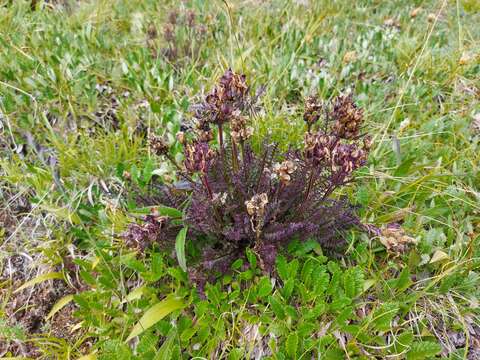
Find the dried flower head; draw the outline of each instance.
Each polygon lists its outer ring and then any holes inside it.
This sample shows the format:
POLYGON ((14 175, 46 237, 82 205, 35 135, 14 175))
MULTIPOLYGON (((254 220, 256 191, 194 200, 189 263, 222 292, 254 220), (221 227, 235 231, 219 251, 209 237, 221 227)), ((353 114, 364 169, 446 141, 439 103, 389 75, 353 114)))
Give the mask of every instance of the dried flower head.
POLYGON ((304 151, 304 156, 306 160, 316 165, 325 164, 325 161, 329 161, 331 158, 331 154, 338 142, 338 139, 331 135, 327 134, 322 131, 319 131, 314 133, 308 132, 305 134, 304 143, 305 146, 304 151))
POLYGON ((319 120, 321 116, 322 106, 318 101, 317 97, 311 96, 306 99, 305 103, 303 119, 307 124, 309 128, 319 120))
POLYGON ((247 119, 243 116, 239 114, 235 114, 232 120, 231 125, 230 133, 233 139, 236 143, 243 142, 253 135, 253 127, 247 125, 247 119))
POLYGON ((191 28, 195 27, 195 23, 196 15, 194 11, 193 10, 189 10, 186 15, 186 18, 188 26, 191 28))
POLYGON ((381 229, 381 233, 379 237, 381 243, 386 247, 387 251, 392 253, 397 256, 407 251, 408 247, 412 245, 416 244, 417 240, 405 234, 404 230, 397 224, 389 224, 388 226, 381 229))
POLYGON ((169 23, 167 23, 166 25, 165 23, 163 30, 163 34, 165 41, 170 42, 170 43, 175 41, 175 27, 173 24, 169 23))
POLYGON ((167 141, 162 137, 157 136, 152 134, 149 138, 149 145, 153 153, 159 156, 167 154, 169 150, 169 147, 167 141))
POLYGON ((175 25, 177 24, 178 14, 179 16, 178 11, 174 10, 172 10, 168 15, 168 22, 173 25, 175 25))
POLYGON ((178 133, 177 131, 176 138, 177 140, 180 144, 184 145, 186 143, 186 139, 185 134, 183 131, 179 131, 178 133))
POLYGON ((350 175, 353 171, 360 167, 364 165, 366 161, 366 152, 355 144, 339 144, 333 149, 331 158, 332 162, 332 170, 335 172, 342 172, 346 177, 350 175))
POLYGON ((357 107, 353 101, 353 96, 351 94, 347 96, 342 95, 338 96, 334 99, 333 108, 330 114, 331 118, 335 120, 333 127, 334 133, 341 138, 348 139, 353 139, 358 137, 363 120, 363 111, 357 107))
POLYGON ((155 25, 153 23, 149 25, 147 29, 147 39, 150 40, 156 39, 158 37, 158 33, 155 25))
POLYGON ((276 175, 280 180, 282 183, 287 185, 289 184, 291 180, 291 176, 295 171, 297 168, 297 166, 294 161, 290 160, 286 160, 281 163, 275 163, 273 167, 273 170, 276 175))
POLYGON ((220 125, 231 120, 238 115, 239 111, 243 110, 247 100, 248 92, 248 88, 245 81, 245 75, 234 73, 230 68, 221 77, 218 84, 206 97, 204 102, 194 106, 195 116, 198 121, 214 123, 220 125))
POLYGON ((268 203, 268 195, 265 193, 260 193, 262 194, 257 194, 253 196, 250 200, 246 201, 245 204, 247 211, 248 214, 252 217, 258 218, 259 217, 263 216, 265 213, 265 208, 268 203))
POLYGON ((197 172, 206 173, 209 169, 215 159, 215 152, 209 148, 208 143, 202 142, 195 142, 192 144, 187 144, 185 147, 185 159, 184 164, 186 169, 191 173, 197 172))
POLYGON ((135 223, 129 224, 128 228, 122 235, 128 247, 135 250, 142 251, 153 243, 153 242, 161 240, 162 236, 162 232, 168 223, 168 217, 152 215, 148 215, 143 219, 144 223, 140 225, 135 223))

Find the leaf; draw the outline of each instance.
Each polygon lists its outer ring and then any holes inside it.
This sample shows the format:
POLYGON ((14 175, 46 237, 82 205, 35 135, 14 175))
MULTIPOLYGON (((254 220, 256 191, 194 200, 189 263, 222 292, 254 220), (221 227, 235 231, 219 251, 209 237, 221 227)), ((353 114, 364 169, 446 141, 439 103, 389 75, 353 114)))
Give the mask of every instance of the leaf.
POLYGON ((449 259, 449 255, 444 252, 440 250, 437 250, 433 255, 429 263, 431 263, 430 264, 444 261, 449 259))
POLYGON ((391 322, 399 310, 398 304, 388 303, 384 303, 380 308, 376 309, 373 313, 373 317, 372 322, 374 326, 377 330, 384 331, 389 330, 391 322))
POLYGON ((364 276, 362 270, 358 267, 354 267, 348 269, 344 274, 343 281, 344 279, 344 287, 346 296, 352 299, 361 294, 363 290, 364 282, 364 276))
POLYGON ((256 268, 257 262, 257 258, 255 254, 251 249, 247 248, 246 251, 246 256, 250 265, 252 269, 256 268))
POLYGON ((66 305, 73 300, 73 295, 66 295, 57 301, 52 308, 46 318, 46 320, 50 319, 52 316, 60 310, 66 305))
POLYGON ((186 226, 180 230, 176 238, 175 247, 177 259, 180 266, 186 273, 187 270, 185 252, 185 240, 188 229, 188 227, 186 226))
POLYGON ((156 211, 157 209, 159 215, 166 216, 168 216, 172 218, 181 218, 183 217, 183 213, 181 211, 171 207, 163 206, 161 206, 156 208, 156 211))
POLYGON ((406 359, 409 360, 422 360, 431 357, 435 356, 437 354, 441 351, 441 347, 438 343, 426 341, 424 342, 417 342, 413 343, 410 349, 407 354, 406 359))
POLYGON ((25 283, 13 292, 13 293, 17 293, 27 288, 48 280, 57 279, 62 279, 64 278, 62 274, 57 272, 53 272, 49 273, 46 273, 38 276, 33 279, 30 280, 25 283))
POLYGON ((271 293, 272 289, 272 284, 269 278, 267 277, 262 277, 259 282, 257 286, 257 297, 262 298, 269 295, 271 293))
POLYGON ((393 175, 396 177, 399 177, 407 175, 411 167, 415 160, 415 157, 413 157, 402 161, 402 162, 395 171, 393 175))
POLYGON ((284 285, 281 291, 282 294, 284 298, 288 300, 292 294, 294 289, 295 283, 295 279, 287 279, 289 280, 285 281, 284 285))
POLYGON ((276 317, 277 317, 280 319, 284 319, 286 315, 285 312, 283 308, 283 306, 279 300, 272 296, 269 297, 269 302, 272 309, 276 317))
POLYGON ((290 358, 296 358, 297 349, 298 345, 298 337, 297 333, 293 332, 287 338, 285 345, 287 354, 288 354, 290 358))
POLYGON ((399 276, 396 280, 394 285, 396 289, 400 291, 401 292, 407 289, 412 283, 411 279, 410 278, 410 272, 408 267, 405 267, 401 272, 399 276))
POLYGON ((276 263, 277 272, 284 283, 289 277, 289 273, 287 263, 285 257, 280 255, 281 256, 277 256, 276 263))
POLYGON ((177 297, 167 297, 167 298, 156 304, 146 311, 139 321, 133 328, 130 334, 126 340, 126 342, 139 335, 144 331, 154 325, 159 321, 172 312, 179 309, 183 308, 185 305, 181 299, 177 297))

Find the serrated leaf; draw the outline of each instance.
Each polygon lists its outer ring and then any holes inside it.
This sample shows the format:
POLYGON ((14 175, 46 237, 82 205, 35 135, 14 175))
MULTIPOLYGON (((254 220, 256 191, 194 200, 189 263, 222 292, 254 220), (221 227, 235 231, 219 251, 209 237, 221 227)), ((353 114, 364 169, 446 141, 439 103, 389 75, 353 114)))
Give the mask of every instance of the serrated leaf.
POLYGON ((362 293, 364 284, 364 276, 362 270, 358 267, 353 267, 346 270, 343 277, 344 283, 344 287, 346 296, 353 299, 362 293))
POLYGON ((407 353, 406 358, 408 360, 421 360, 429 358, 434 356, 441 352, 441 347, 438 343, 426 341, 422 342, 416 342, 411 345, 410 349, 407 353))
POLYGON ((297 333, 293 332, 287 338, 285 344, 286 351, 289 356, 294 359, 296 358, 298 345, 298 337, 297 333))
POLYGON ((73 295, 66 295, 57 301, 52 308, 46 318, 46 320, 50 319, 52 316, 73 300, 73 295))
POLYGON ((287 279, 289 280, 285 281, 284 285, 281 291, 282 294, 284 298, 288 300, 291 296, 293 292, 295 285, 295 279, 287 279))
POLYGON ((42 274, 28 281, 21 286, 12 293, 17 293, 27 288, 35 285, 48 280, 59 279, 63 279, 63 275, 61 273, 55 272, 50 272, 52 273, 48 273, 42 274))
POLYGON ((282 320, 283 319, 286 317, 283 305, 279 300, 272 296, 270 296, 269 299, 269 303, 272 309, 272 310, 276 316, 277 317, 282 320))
POLYGON ((177 235, 175 243, 175 247, 177 259, 179 264, 183 271, 187 271, 186 261, 185 250, 185 241, 188 228, 186 225, 185 227, 181 229, 177 235))
POLYGON ((139 335, 144 331, 154 325, 159 321, 172 312, 179 309, 183 308, 185 305, 181 298, 174 297, 167 297, 167 298, 148 309, 140 319, 138 323, 134 326, 130 334, 127 338, 126 342, 139 335))

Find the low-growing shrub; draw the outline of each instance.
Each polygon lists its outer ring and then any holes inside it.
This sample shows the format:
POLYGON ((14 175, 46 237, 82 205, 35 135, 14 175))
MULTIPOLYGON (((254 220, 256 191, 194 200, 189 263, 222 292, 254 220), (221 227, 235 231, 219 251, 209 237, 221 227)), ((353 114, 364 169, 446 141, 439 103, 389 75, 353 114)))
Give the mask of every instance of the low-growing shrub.
MULTIPOLYGON (((278 251, 291 239, 316 239, 324 248, 337 249, 343 242, 341 233, 360 222, 347 198, 334 196, 334 191, 352 181, 354 171, 365 164, 372 141, 360 133, 364 113, 354 103, 351 95, 339 95, 330 103, 322 103, 315 97, 307 98, 303 117, 307 126, 302 147, 281 152, 276 145, 263 141, 259 151, 254 151, 251 141, 254 130, 250 123, 255 111, 256 96, 252 96, 245 76, 229 70, 221 78, 218 85, 206 96, 203 102, 194 106, 193 126, 191 130, 178 133, 176 138, 183 146, 184 161, 178 164, 171 155, 166 141, 159 137, 151 137, 150 144, 152 151, 169 159, 177 167, 179 177, 190 186, 184 194, 179 195, 175 186, 164 185, 162 193, 165 205, 178 206, 183 202, 184 223, 189 229, 188 238, 192 241, 204 241, 203 258, 190 274, 197 280, 202 277, 203 270, 214 269, 225 271, 234 259, 242 256, 249 247, 259 256, 261 266, 266 272, 271 270, 278 251)), ((132 225, 127 233, 127 239, 137 236, 137 244, 146 239, 153 241, 168 226, 178 226, 178 222, 169 225, 166 217, 159 220, 149 217, 143 229, 136 224, 132 225)))

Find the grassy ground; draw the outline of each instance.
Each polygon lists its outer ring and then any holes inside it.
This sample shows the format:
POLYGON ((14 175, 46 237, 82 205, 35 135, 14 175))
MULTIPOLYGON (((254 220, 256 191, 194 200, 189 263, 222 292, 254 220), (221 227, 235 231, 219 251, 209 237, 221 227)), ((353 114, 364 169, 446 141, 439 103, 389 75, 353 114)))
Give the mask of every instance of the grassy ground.
POLYGON ((0 356, 55 359, 128 359, 225 358, 318 359, 425 358, 480 359, 479 257, 480 201, 480 26, 480 4, 477 0, 437 1, 211 1, 161 2, 152 0, 118 1, 39 2, 33 12, 28 1, 0 2, 0 338, 0 356), (396 221, 415 242, 402 251, 386 248, 381 239, 356 231, 349 234, 344 257, 326 258, 318 246, 293 242, 278 260, 275 279, 263 275, 252 252, 234 264, 231 272, 206 288, 206 298, 199 297, 171 253, 154 248, 139 256, 126 247, 120 235, 139 211, 134 194, 148 194, 152 177, 170 177, 173 170, 149 152, 145 139, 148 133, 175 135, 192 102, 211 87, 228 66, 246 74, 253 88, 265 85, 261 114, 255 122, 255 136, 259 140, 268 135, 285 147, 300 140, 304 96, 317 93, 324 99, 350 89, 365 111, 366 129, 376 140, 367 166, 357 172, 357 183, 346 190, 364 222, 382 226, 396 221), (165 26, 173 9, 179 13, 172 43, 165 40, 165 26))

